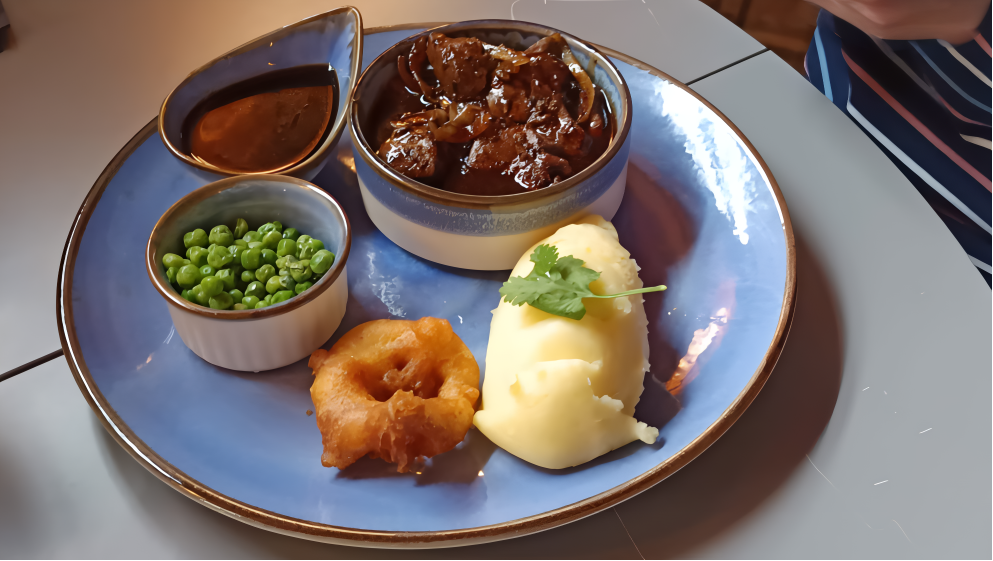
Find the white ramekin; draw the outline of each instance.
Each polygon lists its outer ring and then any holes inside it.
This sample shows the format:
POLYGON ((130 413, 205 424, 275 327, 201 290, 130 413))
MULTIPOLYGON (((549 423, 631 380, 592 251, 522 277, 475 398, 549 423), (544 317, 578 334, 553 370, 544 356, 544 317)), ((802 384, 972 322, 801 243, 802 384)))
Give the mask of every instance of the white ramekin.
POLYGON ((288 176, 255 175, 232 177, 211 183, 188 194, 167 210, 153 229, 146 248, 146 268, 152 283, 167 303, 176 331, 191 350, 206 361, 221 367, 242 371, 262 371, 286 366, 306 357, 330 338, 343 318, 347 300, 346 263, 352 237, 348 221, 338 202, 322 190, 306 181, 288 176), (188 302, 169 284, 161 258, 166 253, 184 254, 182 235, 196 228, 208 229, 218 224, 233 224, 238 217, 246 219, 252 228, 274 220, 321 240, 336 256, 334 265, 321 279, 306 291, 282 303, 255 310, 216 310, 188 302))

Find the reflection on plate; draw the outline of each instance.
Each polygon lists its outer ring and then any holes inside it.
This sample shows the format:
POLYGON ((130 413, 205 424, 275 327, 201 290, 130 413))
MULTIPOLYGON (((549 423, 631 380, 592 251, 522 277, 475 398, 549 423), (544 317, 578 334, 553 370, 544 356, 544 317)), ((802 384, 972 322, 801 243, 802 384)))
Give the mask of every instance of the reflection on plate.
MULTIPOLYGON (((87 400, 122 446, 163 481, 212 508, 259 526, 311 539, 392 547, 424 547, 482 542, 527 534, 588 516, 650 487, 696 457, 732 424, 757 394, 779 356, 792 315, 795 289, 795 249, 785 204, 768 171, 746 140, 707 104, 660 72, 620 54, 608 52, 629 83, 634 101, 630 168, 626 196, 614 220, 622 242, 638 262, 645 285, 667 284, 670 290, 646 300, 652 367, 635 417, 661 429, 655 446, 633 443, 579 467, 555 471, 535 467, 499 449, 474 429, 455 450, 438 456, 405 475, 379 460, 362 460, 343 472, 320 466, 321 442, 308 391, 313 379, 305 361, 258 375, 219 369, 200 360, 177 339, 165 306, 148 281, 142 257, 148 232, 174 200, 218 177, 183 164, 168 153, 150 122, 118 155, 93 187, 70 234, 60 274, 60 330, 69 363, 87 400), (665 390, 678 394, 682 409, 665 390), (108 280, 108 267, 119 272, 108 280)), ((349 270, 349 302, 345 318, 331 342, 357 324, 375 318, 445 317, 483 365, 491 312, 508 273, 468 271, 439 266, 406 253, 378 232, 365 214, 356 182, 351 144, 343 138, 327 168, 313 180, 341 202, 354 228, 349 270)), ((420 26, 373 31, 366 38, 364 64, 420 26)))

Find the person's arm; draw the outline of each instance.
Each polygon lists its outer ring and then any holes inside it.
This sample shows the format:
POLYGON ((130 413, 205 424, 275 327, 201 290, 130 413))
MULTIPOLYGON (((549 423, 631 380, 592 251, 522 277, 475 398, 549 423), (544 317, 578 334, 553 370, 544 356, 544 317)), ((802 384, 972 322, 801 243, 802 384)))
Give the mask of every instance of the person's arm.
POLYGON ((808 0, 834 15, 850 23, 866 33, 883 39, 898 40, 929 39, 942 39, 954 44, 962 43, 973 39, 979 26, 990 7, 990 0, 808 0))

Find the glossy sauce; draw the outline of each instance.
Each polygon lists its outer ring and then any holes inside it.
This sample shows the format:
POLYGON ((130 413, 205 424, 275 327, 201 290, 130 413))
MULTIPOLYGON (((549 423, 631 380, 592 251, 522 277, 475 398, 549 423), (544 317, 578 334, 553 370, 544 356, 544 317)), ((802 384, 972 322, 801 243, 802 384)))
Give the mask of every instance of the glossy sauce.
POLYGON ((336 72, 327 64, 317 64, 271 72, 228 87, 216 93, 203 102, 188 116, 184 128, 184 138, 188 144, 185 150, 195 159, 232 172, 251 173, 278 171, 306 158, 327 136, 336 116, 338 87, 336 72))

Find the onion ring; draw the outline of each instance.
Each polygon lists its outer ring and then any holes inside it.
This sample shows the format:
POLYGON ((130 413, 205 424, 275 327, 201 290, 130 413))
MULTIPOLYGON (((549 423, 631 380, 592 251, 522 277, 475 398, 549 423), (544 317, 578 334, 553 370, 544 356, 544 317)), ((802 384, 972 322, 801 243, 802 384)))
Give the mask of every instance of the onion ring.
POLYGON ((430 457, 454 448, 464 437, 470 427, 479 395, 479 368, 470 351, 452 330, 448 320, 426 317, 416 321, 398 320, 376 320, 359 325, 344 335, 330 350, 319 349, 312 354, 309 363, 315 374, 311 394, 324 447, 321 463, 327 467, 345 468, 366 455, 398 464, 398 472, 406 472, 419 457, 430 457))

